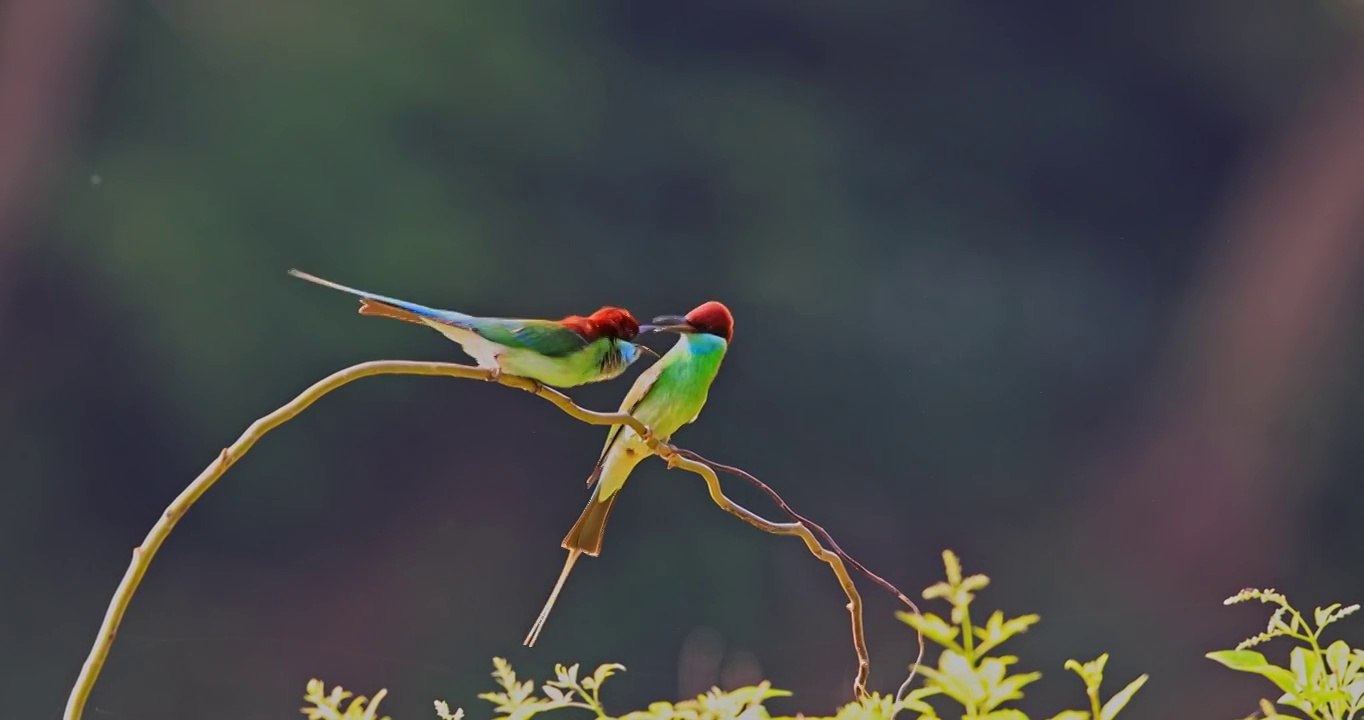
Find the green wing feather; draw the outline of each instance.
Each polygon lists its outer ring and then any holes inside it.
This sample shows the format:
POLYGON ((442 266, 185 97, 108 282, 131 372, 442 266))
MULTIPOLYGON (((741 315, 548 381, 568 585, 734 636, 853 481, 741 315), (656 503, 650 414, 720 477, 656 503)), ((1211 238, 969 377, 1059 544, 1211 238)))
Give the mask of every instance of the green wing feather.
POLYGON ((487 340, 510 347, 532 351, 548 357, 563 357, 586 348, 590 343, 579 334, 556 321, 480 318, 469 323, 469 328, 487 340))

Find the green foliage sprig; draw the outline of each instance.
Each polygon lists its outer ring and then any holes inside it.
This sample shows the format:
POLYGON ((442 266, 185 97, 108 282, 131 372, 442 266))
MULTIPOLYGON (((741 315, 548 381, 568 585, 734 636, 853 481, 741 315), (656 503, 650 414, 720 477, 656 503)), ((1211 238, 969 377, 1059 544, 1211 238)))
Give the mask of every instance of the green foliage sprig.
MULTIPOLYGON (((990 655, 1000 645, 1039 622, 1040 616, 1033 614, 1008 619, 998 610, 990 614, 983 625, 973 624, 971 610, 977 593, 989 585, 989 577, 980 574, 965 576, 958 558, 950 550, 943 553, 946 579, 924 590, 924 599, 945 601, 952 608, 947 620, 930 612, 919 615, 901 612, 896 616, 941 647, 937 667, 919 667, 926 680, 923 690, 934 691, 918 697, 940 695, 961 706, 963 720, 1027 720, 1028 716, 1020 710, 1004 706, 1023 697, 1023 688, 1041 678, 1041 672, 1010 674, 1009 669, 1019 661, 1014 655, 990 655)), ((1064 666, 1076 672, 1084 682, 1090 703, 1089 710, 1066 710, 1049 720, 1113 720, 1149 678, 1143 674, 1105 702, 1100 701, 1099 689, 1108 657, 1106 653, 1088 664, 1069 659, 1064 666)), ((920 720, 939 717, 925 714, 920 720)))
MULTIPOLYGON (((896 695, 868 694, 840 708, 834 716, 771 716, 765 705, 766 700, 792 695, 766 682, 725 692, 717 688, 695 698, 675 703, 655 701, 646 708, 615 717, 607 713, 600 694, 606 680, 626 668, 618 664, 601 665, 590 675, 582 676, 578 665, 555 667, 555 679, 542 684, 537 695, 535 681, 519 678, 507 660, 495 657, 492 676, 501 690, 477 696, 493 704, 497 720, 527 720, 536 714, 570 708, 589 711, 599 720, 894 720, 901 712, 918 720, 1029 720, 1024 711, 1006 706, 1022 698, 1024 688, 1042 677, 1038 672, 1009 674, 1018 657, 992 654, 1000 645, 1039 622, 1037 614, 1008 619, 999 611, 992 612, 982 624, 973 623, 971 611, 977 593, 989 585, 986 575, 964 575, 957 556, 949 551, 943 553, 947 579, 924 590, 924 599, 945 601, 952 608, 946 619, 933 614, 899 613, 900 619, 942 648, 936 667, 917 666, 921 687, 903 689, 896 695), (948 713, 929 702, 946 700, 962 709, 948 713)), ((1065 710, 1048 720, 1113 720, 1148 679, 1144 674, 1104 702, 1099 694, 1108 654, 1089 662, 1067 661, 1064 668, 1074 671, 1083 681, 1090 707, 1082 710, 1065 710)), ((464 720, 463 708, 452 711, 445 701, 434 702, 440 720, 464 720)))
POLYGON ((392 720, 387 716, 378 716, 378 706, 387 693, 386 689, 379 690, 371 700, 364 696, 354 697, 343 711, 340 704, 353 695, 338 685, 328 694, 324 682, 315 678, 307 683, 304 699, 308 704, 300 710, 311 720, 392 720))
MULTIPOLYGON (((1263 676, 1283 691, 1276 703, 1297 710, 1313 720, 1350 720, 1364 710, 1364 650, 1354 649, 1340 639, 1323 648, 1321 636, 1326 627, 1358 611, 1361 605, 1343 606, 1339 603, 1315 608, 1311 623, 1281 594, 1272 589, 1246 589, 1224 601, 1225 606, 1254 600, 1276 606, 1264 631, 1241 642, 1235 649, 1209 653, 1205 656, 1234 670, 1263 676), (1277 638, 1287 638, 1299 644, 1290 651, 1288 668, 1272 664, 1262 653, 1249 649, 1277 638)), ((1303 720, 1299 717, 1281 713, 1266 699, 1260 705, 1265 720, 1303 720)))
MULTIPOLYGON (((504 658, 494 658, 493 678, 502 691, 479 694, 478 698, 494 703, 497 720, 524 720, 542 712, 568 708, 584 709, 593 713, 598 720, 798 720, 889 720, 902 710, 917 710, 921 718, 934 719, 932 708, 916 698, 901 699, 873 693, 843 707, 838 714, 830 718, 801 715, 796 718, 770 715, 764 703, 771 698, 791 696, 791 692, 773 688, 767 681, 725 692, 716 688, 693 699, 676 702, 653 702, 644 710, 633 711, 620 716, 608 715, 599 696, 604 680, 625 668, 618 664, 607 664, 598 667, 591 675, 579 678, 579 665, 555 666, 556 679, 542 684, 541 695, 535 694, 535 681, 520 679, 504 658)), ((441 720, 464 720, 463 709, 451 710, 445 701, 435 701, 436 713, 441 720)), ((922 687, 918 692, 929 693, 922 687)))

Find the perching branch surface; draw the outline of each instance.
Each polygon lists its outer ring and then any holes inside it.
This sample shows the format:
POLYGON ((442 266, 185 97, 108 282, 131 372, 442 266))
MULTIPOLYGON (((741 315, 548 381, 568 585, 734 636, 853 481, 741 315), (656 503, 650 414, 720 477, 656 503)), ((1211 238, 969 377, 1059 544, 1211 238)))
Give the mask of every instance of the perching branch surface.
MULTIPOLYGON (((655 439, 642 423, 629 414, 596 412, 580 407, 567 396, 536 381, 469 366, 446 363, 402 361, 371 361, 343 369, 312 385, 287 404, 252 423, 240 437, 201 472, 167 507, 139 546, 133 549, 131 562, 111 600, 95 640, 68 699, 64 720, 79 720, 130 603, 155 554, 186 511, 216 483, 228 469, 266 433, 298 415, 324 395, 348 383, 369 376, 391 374, 442 376, 490 381, 527 391, 552 403, 567 414, 591 425, 626 425, 650 440, 649 447, 672 467, 682 468, 701 476, 706 483, 711 500, 727 512, 768 533, 799 536, 813 555, 829 565, 847 596, 858 668, 853 687, 856 696, 865 695, 870 666, 864 635, 862 600, 844 564, 849 564, 888 589, 913 608, 913 604, 893 586, 873 574, 841 550, 824 529, 793 512, 774 491, 743 471, 719 465, 655 439), (716 470, 733 473, 759 485, 796 523, 774 523, 737 504, 723 494, 716 470), (835 549, 826 549, 821 543, 821 537, 835 549)), ((923 641, 920 635, 920 658, 923 641)))

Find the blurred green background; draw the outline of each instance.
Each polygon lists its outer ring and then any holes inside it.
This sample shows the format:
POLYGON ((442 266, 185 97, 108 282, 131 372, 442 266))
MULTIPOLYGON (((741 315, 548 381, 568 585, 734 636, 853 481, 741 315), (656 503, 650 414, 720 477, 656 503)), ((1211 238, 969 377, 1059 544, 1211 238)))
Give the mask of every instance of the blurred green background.
MULTIPOLYGON (((938 579, 945 546, 996 581, 980 602, 1044 620, 1012 648, 1045 677, 1025 707, 1050 715, 1083 692, 1060 664, 1111 650, 1114 686, 1146 670, 1154 677, 1127 712, 1132 718, 1241 717, 1269 690, 1201 658, 1261 629, 1259 609, 1223 609, 1220 600, 1247 585, 1280 587, 1302 605, 1364 600, 1360 434, 1364 324, 1358 319, 1364 117, 1355 4, 1302 0, 1192 0, 1188 2, 502 2, 208 0, 110 3, 10 0, 0 21, 0 213, 0 692, 9 718, 56 717, 131 552, 169 500, 250 423, 333 369, 377 358, 460 360, 458 349, 430 330, 355 316, 353 299, 287 278, 289 266, 382 293, 479 314, 552 318, 617 303, 646 318, 721 298, 736 313, 736 339, 701 421, 676 435, 678 444, 757 473, 872 568, 913 593, 938 579)), ((643 464, 618 505, 602 557, 580 563, 536 649, 519 646, 564 559, 558 541, 577 515, 603 434, 527 395, 481 383, 387 376, 344 387, 265 439, 179 524, 132 605, 87 718, 294 718, 307 678, 391 693, 384 709, 398 719, 429 717, 436 696, 483 717, 493 654, 542 679, 554 662, 622 662, 630 669, 606 691, 613 710, 766 677, 797 694, 774 709, 826 712, 845 700, 855 666, 839 586, 796 540, 764 536, 713 508, 697 478, 643 464)), ((866 584, 875 688, 898 686, 914 646, 892 600, 866 584)), ((589 408, 613 409, 638 371, 570 394, 589 408)), ((768 514, 771 506, 735 483, 733 496, 768 514)))

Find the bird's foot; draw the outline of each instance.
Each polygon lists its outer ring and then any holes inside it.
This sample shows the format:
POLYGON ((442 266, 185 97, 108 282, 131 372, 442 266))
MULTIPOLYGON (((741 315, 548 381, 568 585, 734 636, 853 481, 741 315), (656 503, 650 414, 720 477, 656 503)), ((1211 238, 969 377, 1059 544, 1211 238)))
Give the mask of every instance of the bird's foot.
POLYGON ((500 367, 495 366, 487 369, 486 381, 490 382, 498 383, 502 375, 502 371, 500 367))
POLYGON ((681 463, 682 459, 679 453, 675 450, 669 449, 663 456, 669 470, 676 469, 681 463))

